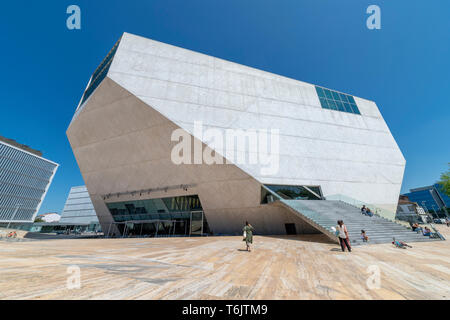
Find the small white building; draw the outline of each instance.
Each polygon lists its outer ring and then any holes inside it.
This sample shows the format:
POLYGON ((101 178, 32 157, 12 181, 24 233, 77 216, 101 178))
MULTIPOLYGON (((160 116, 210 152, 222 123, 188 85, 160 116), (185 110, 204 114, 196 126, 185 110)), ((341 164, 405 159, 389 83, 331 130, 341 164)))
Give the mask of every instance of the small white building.
POLYGON ((48 223, 52 223, 60 221, 61 217, 58 213, 46 213, 39 215, 38 218, 41 218, 44 222, 48 223))

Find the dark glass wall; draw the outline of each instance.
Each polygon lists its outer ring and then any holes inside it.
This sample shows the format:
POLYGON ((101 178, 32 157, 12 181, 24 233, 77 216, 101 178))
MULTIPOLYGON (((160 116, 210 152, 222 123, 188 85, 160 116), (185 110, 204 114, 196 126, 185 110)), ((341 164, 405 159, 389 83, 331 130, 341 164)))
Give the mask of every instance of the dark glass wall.
POLYGON ((119 202, 106 204, 114 220, 122 235, 148 236, 195 235, 200 235, 209 233, 209 229, 203 211, 199 197, 196 195, 184 196, 142 200, 119 202))
POLYGON ((300 186, 278 185, 265 185, 266 188, 278 195, 281 199, 296 200, 322 200, 322 195, 321 190, 319 186, 300 186))
POLYGON ((327 109, 350 113, 357 114, 361 114, 357 106, 353 96, 341 93, 335 91, 320 87, 316 86, 316 91, 318 95, 322 108, 327 109))

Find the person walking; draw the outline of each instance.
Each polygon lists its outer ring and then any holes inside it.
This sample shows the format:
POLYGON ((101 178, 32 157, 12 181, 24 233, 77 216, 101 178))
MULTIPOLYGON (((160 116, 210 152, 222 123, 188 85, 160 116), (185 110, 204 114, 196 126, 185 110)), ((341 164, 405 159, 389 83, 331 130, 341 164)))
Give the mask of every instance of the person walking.
POLYGON ((338 220, 337 223, 338 224, 336 227, 342 251, 345 252, 345 247, 347 247, 349 253, 350 252, 351 252, 350 240, 349 239, 348 232, 347 228, 344 223, 343 220, 338 220))
POLYGON ((248 221, 247 220, 243 229, 243 241, 247 242, 246 243, 246 247, 247 251, 251 252, 251 245, 253 241, 253 234, 254 228, 250 225, 248 221))

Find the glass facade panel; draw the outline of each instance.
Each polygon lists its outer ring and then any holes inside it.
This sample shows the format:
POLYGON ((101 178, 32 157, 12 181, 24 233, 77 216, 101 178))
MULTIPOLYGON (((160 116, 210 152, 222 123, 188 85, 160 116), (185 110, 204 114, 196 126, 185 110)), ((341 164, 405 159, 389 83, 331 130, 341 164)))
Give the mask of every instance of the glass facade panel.
POLYGON ((275 193, 283 199, 294 200, 322 200, 322 194, 319 186, 311 186, 313 187, 305 186, 300 186, 278 185, 265 185, 268 189, 275 193))
POLYGON ((345 111, 344 106, 342 102, 343 101, 336 101, 337 109, 340 111, 345 111))
POLYGON ((319 97, 322 108, 327 109, 335 110, 343 112, 351 113, 360 115, 361 114, 357 106, 353 96, 348 95, 331 90, 323 88, 316 86, 316 91, 319 97))
POLYGON ((327 100, 328 106, 329 104, 329 109, 336 110, 337 110, 337 107, 334 101, 332 100, 327 100))
POLYGON ((21 150, 0 141, 0 222, 18 221, 25 222, 33 222, 33 218, 42 200, 48 186, 57 168, 57 165, 45 159, 21 150))
POLYGON ((350 104, 348 103, 343 103, 345 111, 348 112, 353 113, 353 110, 350 104))
POLYGON ((318 88, 317 91, 317 92, 319 96, 319 97, 324 98, 325 98, 325 94, 323 89, 322 88, 318 88))
POLYGON ((85 186, 80 186, 71 188, 71 189, 62 212, 60 222, 62 224, 98 224, 99 222, 93 205, 91 201, 90 196, 85 186))
POLYGON ((331 99, 332 101, 333 97, 331 91, 327 89, 324 89, 326 96, 327 99, 331 99))
POLYGON ((348 102, 348 98, 347 100, 346 95, 341 93, 342 94, 338 94, 340 95, 340 100, 344 102, 348 102))
POLYGON ((94 72, 91 78, 90 83, 84 94, 80 105, 82 105, 90 96, 104 79, 108 72, 118 47, 120 43, 120 39, 110 51, 103 61, 101 63, 94 72))
POLYGON ((329 108, 328 104, 327 99, 323 98, 319 98, 323 108, 329 109, 329 108))
POLYGON ((184 196, 156 199, 140 200, 112 203, 106 203, 106 204, 116 223, 134 223, 131 225, 127 225, 120 231, 126 234, 154 236, 201 235, 209 232, 207 222, 203 212, 199 197, 195 194, 190 196, 184 196))

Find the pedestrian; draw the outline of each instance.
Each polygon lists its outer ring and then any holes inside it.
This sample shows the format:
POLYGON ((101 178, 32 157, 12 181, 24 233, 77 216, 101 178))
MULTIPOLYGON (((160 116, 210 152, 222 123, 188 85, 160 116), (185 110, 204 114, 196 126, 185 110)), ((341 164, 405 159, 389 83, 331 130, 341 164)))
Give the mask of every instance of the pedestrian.
POLYGON ((338 224, 336 227, 342 251, 345 252, 345 247, 347 247, 349 253, 350 252, 351 252, 350 240, 348 235, 348 231, 347 228, 344 223, 343 220, 338 220, 337 223, 338 224))
POLYGON ((251 252, 251 245, 253 241, 253 234, 254 228, 250 225, 248 221, 247 220, 243 229, 243 241, 247 242, 246 243, 246 247, 247 251, 251 252))

